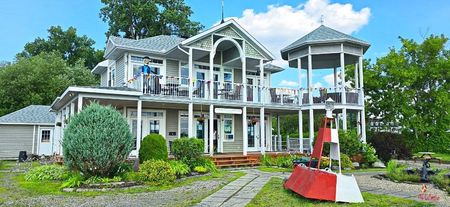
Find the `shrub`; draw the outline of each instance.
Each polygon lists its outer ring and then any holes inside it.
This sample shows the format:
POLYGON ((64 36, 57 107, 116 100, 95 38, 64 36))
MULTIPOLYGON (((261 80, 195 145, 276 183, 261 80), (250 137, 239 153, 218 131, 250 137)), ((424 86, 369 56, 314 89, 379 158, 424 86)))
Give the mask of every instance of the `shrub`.
POLYGON ((161 160, 148 160, 146 161, 140 165, 140 169, 139 173, 140 175, 140 179, 154 185, 162 185, 171 183, 176 179, 176 175, 174 170, 172 169, 170 164, 168 162, 161 160))
POLYGON ((194 169, 195 172, 200 173, 207 173, 208 171, 205 167, 201 166, 196 166, 194 169))
POLYGON ((73 174, 61 185, 61 188, 72 188, 81 186, 81 185, 85 179, 84 178, 81 174, 77 173, 73 174))
POLYGON ((77 170, 81 172, 86 176, 95 176, 108 177, 117 174, 118 168, 125 160, 131 151, 133 143, 133 138, 126 119, 117 111, 110 106, 102 106, 96 103, 92 103, 79 113, 72 117, 64 132, 64 138, 62 143, 64 156, 64 164, 71 169, 77 170))
POLYGON ((275 160, 272 156, 268 155, 264 155, 260 157, 260 161, 263 166, 275 166, 276 164, 275 160))
POLYGON ((344 169, 348 168, 353 169, 354 169, 353 163, 352 162, 348 155, 341 153, 340 152, 341 164, 341 168, 344 169))
POLYGON ((84 184, 89 184, 104 183, 119 182, 123 180, 122 177, 118 176, 114 176, 113 178, 103 177, 91 176, 93 177, 91 177, 87 179, 82 182, 84 184))
POLYGON ((145 137, 141 143, 141 145, 139 151, 139 159, 140 163, 142 163, 147 160, 153 159, 158 160, 167 160, 168 156, 168 152, 166 142, 163 136, 159 134, 150 134, 145 137))
POLYGON ((322 157, 320 161, 320 167, 321 169, 328 168, 330 165, 330 159, 327 157, 322 157))
POLYGON ((369 144, 363 144, 362 151, 363 158, 365 163, 371 165, 375 162, 377 161, 376 151, 374 147, 369 144))
POLYGON ((62 180, 67 177, 67 171, 65 167, 57 165, 41 165, 43 166, 36 167, 32 169, 28 172, 25 175, 25 180, 30 181, 47 181, 62 180))
POLYGON ((174 156, 177 160, 180 160, 192 168, 195 168, 194 164, 197 160, 201 158, 204 152, 204 147, 203 140, 195 138, 181 138, 179 139, 174 140, 172 146, 172 152, 174 156))
POLYGON ((193 164, 195 166, 200 166, 206 168, 208 172, 216 172, 218 171, 216 166, 213 161, 209 158, 205 157, 200 157, 200 158, 196 160, 193 164))
POLYGON ((122 175, 122 180, 127 181, 141 181, 140 173, 138 172, 130 171, 128 172, 127 172, 123 174, 122 175))
POLYGON ((293 166, 292 160, 290 156, 277 156, 275 160, 276 166, 286 168, 292 168, 293 166))
POLYGON ((372 144, 376 151, 378 156, 382 161, 387 162, 395 155, 397 159, 405 159, 409 158, 413 155, 406 144, 404 136, 400 134, 385 132, 376 133, 369 137, 368 142, 372 144))
POLYGON ((387 163, 387 167, 386 169, 387 171, 386 176, 390 178, 392 180, 400 182, 408 181, 413 182, 419 182, 420 180, 420 178, 418 174, 413 174, 411 175, 406 173, 405 170, 408 166, 406 165, 399 165, 396 160, 392 160, 387 163))
POLYGON ((169 163, 172 169, 175 173, 178 178, 186 175, 190 173, 190 167, 184 163, 180 161, 176 160, 170 160, 169 163))
POLYGON ((430 177, 430 180, 436 185, 440 188, 446 191, 450 194, 450 178, 446 176, 450 171, 448 170, 443 170, 441 171, 435 175, 430 177))
POLYGON ((339 141, 341 153, 343 153, 349 156, 352 156, 357 154, 361 152, 362 146, 363 145, 359 138, 358 134, 355 130, 347 131, 346 132, 339 130, 339 141))

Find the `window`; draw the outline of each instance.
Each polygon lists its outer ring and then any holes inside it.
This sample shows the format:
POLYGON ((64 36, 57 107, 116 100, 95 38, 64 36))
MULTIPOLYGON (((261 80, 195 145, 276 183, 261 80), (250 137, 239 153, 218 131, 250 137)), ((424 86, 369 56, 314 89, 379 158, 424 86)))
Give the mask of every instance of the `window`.
POLYGON ((50 142, 50 132, 52 131, 48 130, 42 130, 41 133, 41 142, 46 143, 50 142))
POLYGON ((224 140, 227 141, 234 141, 233 119, 233 115, 224 115, 224 140))
POLYGON ((230 69, 224 69, 224 82, 232 83, 233 81, 233 77, 232 70, 230 69))
POLYGON ((189 73, 189 68, 187 64, 183 63, 182 64, 182 65, 180 69, 180 74, 181 80, 180 84, 183 85, 188 85, 189 73))
POLYGON ((186 114, 181 114, 180 117, 180 137, 188 137, 188 115, 186 114))
POLYGON ((158 120, 150 120, 150 133, 153 134, 151 133, 155 134, 159 134, 160 128, 160 121, 158 120))
MULTIPOLYGON (((131 56, 131 60, 132 62, 136 62, 143 63, 143 57, 139 56, 131 56)), ((164 61, 161 59, 150 58, 150 62, 148 63, 153 64, 151 63, 155 64, 159 64, 162 65, 164 61)))

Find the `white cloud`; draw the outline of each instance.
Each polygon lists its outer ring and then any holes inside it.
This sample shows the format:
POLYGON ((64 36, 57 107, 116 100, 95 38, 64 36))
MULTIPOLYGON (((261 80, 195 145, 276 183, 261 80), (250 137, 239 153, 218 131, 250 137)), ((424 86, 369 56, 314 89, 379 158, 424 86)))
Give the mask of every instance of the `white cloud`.
MULTIPOLYGON (((332 72, 331 74, 325 75, 323 78, 323 79, 327 84, 329 87, 334 86, 334 75, 332 72)), ((339 77, 337 81, 339 82, 339 77)))
POLYGON ((244 10, 241 17, 232 17, 235 19, 258 40, 270 50, 277 58, 273 63, 282 66, 287 66, 287 63, 280 58, 280 50, 289 44, 313 30, 319 26, 321 17, 323 14, 325 25, 348 34, 355 32, 368 23, 371 13, 370 8, 364 8, 358 11, 353 9, 352 4, 331 3, 327 0, 308 0, 305 4, 301 4, 296 7, 288 5, 268 5, 267 11, 258 13, 251 9, 244 10))
POLYGON ((278 85, 282 87, 298 87, 298 82, 286 80, 282 80, 278 85))
POLYGON ((313 84, 313 88, 319 88, 323 87, 323 84, 320 82, 315 82, 317 83, 313 84))

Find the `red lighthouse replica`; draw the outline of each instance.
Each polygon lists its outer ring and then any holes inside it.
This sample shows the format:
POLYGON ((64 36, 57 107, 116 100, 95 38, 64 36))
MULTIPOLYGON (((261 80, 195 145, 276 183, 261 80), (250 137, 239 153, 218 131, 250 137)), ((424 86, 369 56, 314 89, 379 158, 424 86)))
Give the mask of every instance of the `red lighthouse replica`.
POLYGON ((327 114, 321 123, 316 141, 310 158, 311 158, 308 166, 302 165, 297 165, 288 180, 285 182, 284 187, 291 190, 304 197, 312 199, 340 202, 359 203, 364 202, 363 198, 354 176, 349 176, 341 174, 341 168, 339 142, 336 120, 332 116, 332 111, 334 107, 334 100, 328 99, 326 104, 327 114), (330 143, 330 168, 324 169, 320 169, 320 160, 322 156, 323 147, 325 142, 330 143), (331 163, 333 159, 339 162, 339 172, 337 173, 331 171, 331 163), (313 159, 317 159, 317 166, 311 166, 313 159))

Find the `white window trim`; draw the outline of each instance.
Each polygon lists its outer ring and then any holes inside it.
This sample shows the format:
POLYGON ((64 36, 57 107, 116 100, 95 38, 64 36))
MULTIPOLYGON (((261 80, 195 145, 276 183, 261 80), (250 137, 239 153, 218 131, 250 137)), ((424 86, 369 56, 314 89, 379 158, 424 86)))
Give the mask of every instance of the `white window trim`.
POLYGON ((39 129, 39 142, 42 143, 50 144, 51 143, 52 135, 52 128, 46 128, 42 127, 40 128, 39 129), (49 135, 49 140, 46 142, 42 142, 42 134, 43 136, 42 132, 44 131, 48 131, 50 132, 49 135))
MULTIPOLYGON (((188 115, 188 111, 178 111, 178 127, 177 138, 181 138, 181 121, 181 116, 184 115, 188 115)), ((194 111, 193 115, 194 115, 193 125, 193 129, 196 129, 196 123, 195 116, 197 115, 201 115, 202 113, 206 116, 208 116, 206 119, 205 117, 205 122, 207 122, 207 120, 209 120, 209 115, 205 112, 194 111)), ((208 127, 206 123, 205 125, 205 130, 207 131, 208 127)), ((206 132, 207 135, 210 132, 206 132)))

